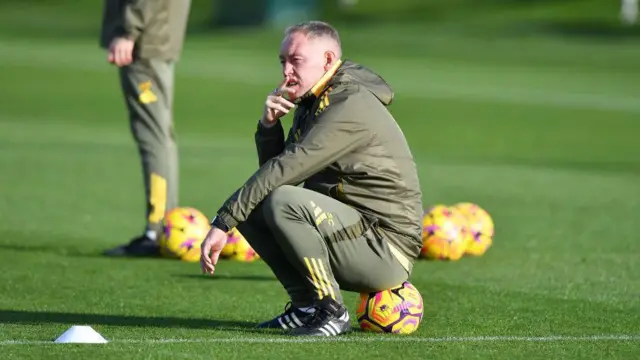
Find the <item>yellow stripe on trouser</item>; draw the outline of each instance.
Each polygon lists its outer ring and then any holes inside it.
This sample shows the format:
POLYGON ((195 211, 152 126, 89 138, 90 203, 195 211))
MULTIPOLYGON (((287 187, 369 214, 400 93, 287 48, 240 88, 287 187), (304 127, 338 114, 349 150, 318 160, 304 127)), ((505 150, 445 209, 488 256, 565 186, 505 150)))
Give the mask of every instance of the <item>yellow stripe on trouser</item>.
POLYGON ((388 244, 389 248, 394 256, 400 263, 406 271, 410 272, 411 271, 411 267, 409 259, 403 254, 393 245, 388 241, 387 242, 387 246, 388 244))
POLYGON ((336 300, 334 290, 325 270, 325 268, 321 260, 322 259, 317 259, 318 265, 320 269, 319 273, 323 275, 322 276, 326 285, 329 290, 330 295, 333 300, 336 300))
POLYGON ((323 298, 323 292, 315 274, 315 272, 313 268, 309 259, 310 258, 304 257, 304 260, 306 265, 308 269, 314 286, 317 290, 319 298, 323 298))
MULTIPOLYGON (((335 233, 329 235, 328 237, 329 241, 334 242, 350 239, 355 239, 363 235, 368 231, 372 231, 372 229, 366 229, 365 223, 363 221, 359 221, 359 222, 355 224, 342 229, 338 229, 335 233)), ((392 254, 399 262, 407 272, 412 272, 412 265, 409 259, 389 241, 385 240, 392 254)))
POLYGON ((325 296, 331 295, 330 294, 330 290, 329 290, 331 287, 325 276, 323 276, 323 275, 318 264, 321 260, 313 258, 311 260, 315 274, 315 275, 318 280, 319 285, 320 285, 325 296))
POLYGON ((148 221, 153 224, 158 223, 162 220, 164 216, 166 211, 167 197, 167 183, 166 179, 159 175, 155 173, 151 173, 150 178, 150 194, 149 199, 151 207, 151 210, 148 217, 148 221))

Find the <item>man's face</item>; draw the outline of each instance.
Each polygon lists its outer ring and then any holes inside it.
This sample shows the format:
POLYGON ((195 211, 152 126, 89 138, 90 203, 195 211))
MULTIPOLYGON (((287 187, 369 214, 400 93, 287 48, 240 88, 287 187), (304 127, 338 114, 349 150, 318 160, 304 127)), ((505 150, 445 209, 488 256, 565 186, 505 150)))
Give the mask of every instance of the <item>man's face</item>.
POLYGON ((327 55, 326 42, 319 39, 309 39, 302 33, 297 32, 289 35, 283 40, 280 53, 280 59, 283 71, 283 76, 288 80, 287 85, 291 90, 289 95, 292 100, 303 95, 307 92, 317 83, 332 64, 328 64, 329 59, 327 55))

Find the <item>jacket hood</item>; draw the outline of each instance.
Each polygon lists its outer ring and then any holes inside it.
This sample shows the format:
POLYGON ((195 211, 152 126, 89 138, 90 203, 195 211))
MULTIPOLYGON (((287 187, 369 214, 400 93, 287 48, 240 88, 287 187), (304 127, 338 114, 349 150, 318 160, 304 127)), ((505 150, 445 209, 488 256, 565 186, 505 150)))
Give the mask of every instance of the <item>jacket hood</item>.
POLYGON ((345 60, 328 83, 329 86, 334 86, 340 84, 356 83, 369 91, 382 103, 386 106, 390 105, 392 103, 394 96, 393 90, 382 77, 373 71, 359 64, 346 60, 345 60))

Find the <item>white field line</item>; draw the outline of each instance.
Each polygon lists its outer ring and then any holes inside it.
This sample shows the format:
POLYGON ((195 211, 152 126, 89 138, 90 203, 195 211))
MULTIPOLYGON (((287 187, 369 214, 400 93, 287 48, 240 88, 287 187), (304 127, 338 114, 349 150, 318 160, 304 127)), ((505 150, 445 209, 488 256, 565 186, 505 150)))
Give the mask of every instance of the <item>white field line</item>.
MULTIPOLYGON (((145 339, 113 339, 108 342, 118 344, 144 344, 199 343, 257 343, 261 344, 276 343, 299 343, 322 342, 366 343, 375 342, 401 342, 424 343, 494 342, 592 342, 615 341, 628 341, 635 342, 640 341, 640 335, 587 335, 583 336, 543 336, 539 337, 529 336, 482 336, 460 337, 428 337, 386 336, 353 337, 309 338, 290 338, 286 337, 278 338, 235 337, 229 338, 191 338, 145 339)), ((39 345, 56 344, 52 341, 30 340, 0 340, 0 346, 15 345, 39 345)))

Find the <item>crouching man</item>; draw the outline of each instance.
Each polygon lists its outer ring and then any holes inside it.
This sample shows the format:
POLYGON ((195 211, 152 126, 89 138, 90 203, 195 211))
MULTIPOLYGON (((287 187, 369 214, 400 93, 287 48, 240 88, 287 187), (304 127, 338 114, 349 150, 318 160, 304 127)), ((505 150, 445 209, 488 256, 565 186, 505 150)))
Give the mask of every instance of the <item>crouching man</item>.
POLYGON ((387 109, 393 98, 393 91, 380 76, 358 64, 343 59, 338 32, 328 24, 314 21, 293 26, 286 30, 280 53, 284 81, 267 99, 255 136, 260 168, 222 205, 202 246, 201 266, 204 273, 213 274, 221 251, 227 240, 226 232, 235 226, 271 269, 291 298, 283 313, 257 326, 263 328, 284 328, 294 335, 334 336, 349 331, 349 316, 340 291, 371 292, 395 287, 408 279, 421 248, 422 196, 415 162, 402 131, 387 109), (286 140, 280 118, 294 110, 293 123, 286 140))

